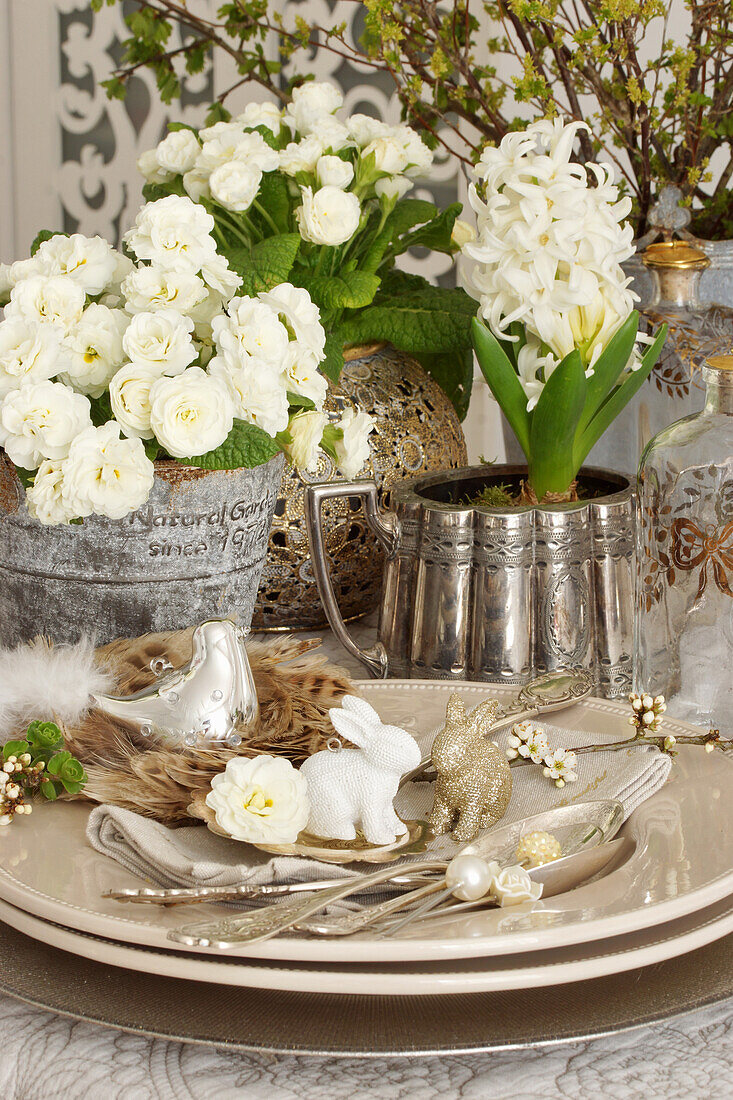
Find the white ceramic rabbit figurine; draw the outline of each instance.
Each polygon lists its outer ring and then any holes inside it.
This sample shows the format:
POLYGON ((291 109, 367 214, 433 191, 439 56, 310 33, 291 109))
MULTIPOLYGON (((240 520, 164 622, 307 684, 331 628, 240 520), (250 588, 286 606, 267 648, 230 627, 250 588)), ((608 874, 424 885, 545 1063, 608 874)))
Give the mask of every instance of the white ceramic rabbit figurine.
POLYGON ((353 696, 344 696, 341 708, 332 708, 329 713, 333 726, 340 735, 359 747, 335 752, 324 750, 314 754, 303 763, 300 770, 306 777, 311 811, 307 831, 319 837, 353 841, 358 826, 369 843, 377 845, 389 844, 406 832, 407 828, 394 811, 393 802, 402 775, 418 766, 422 756, 414 738, 401 728, 383 724, 377 712, 365 701, 353 696))

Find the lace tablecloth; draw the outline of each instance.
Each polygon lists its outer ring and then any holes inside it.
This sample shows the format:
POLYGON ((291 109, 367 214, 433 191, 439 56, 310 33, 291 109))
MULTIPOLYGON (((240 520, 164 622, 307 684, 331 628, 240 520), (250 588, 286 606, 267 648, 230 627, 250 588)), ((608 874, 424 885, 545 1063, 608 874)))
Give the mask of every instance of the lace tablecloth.
MULTIPOLYGON (((416 1096, 423 1100, 556 1100, 594 1100, 603 1096, 619 1100, 728 1100, 733 1094, 733 1001, 630 1033, 533 1050, 481 1055, 408 1059, 333 1059, 227 1053, 216 1049, 145 1038, 67 1019, 0 996, 0 1097, 4 1100, 226 1100, 245 1097, 249 1100, 401 1100, 416 1096)), ((353 668, 333 641, 329 640, 331 655, 353 668)), ((12 959, 3 958, 2 966, 12 965, 12 959)))

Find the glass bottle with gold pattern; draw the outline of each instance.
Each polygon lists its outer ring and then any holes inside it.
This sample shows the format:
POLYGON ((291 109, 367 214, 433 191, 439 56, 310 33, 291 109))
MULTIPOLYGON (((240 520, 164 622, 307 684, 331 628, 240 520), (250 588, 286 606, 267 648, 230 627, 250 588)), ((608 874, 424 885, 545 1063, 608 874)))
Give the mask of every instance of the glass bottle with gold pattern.
POLYGON ((671 714, 733 736, 733 354, 709 358, 700 370, 707 390, 703 409, 664 428, 646 447, 639 466, 635 656, 634 680, 636 690, 666 695, 671 714))

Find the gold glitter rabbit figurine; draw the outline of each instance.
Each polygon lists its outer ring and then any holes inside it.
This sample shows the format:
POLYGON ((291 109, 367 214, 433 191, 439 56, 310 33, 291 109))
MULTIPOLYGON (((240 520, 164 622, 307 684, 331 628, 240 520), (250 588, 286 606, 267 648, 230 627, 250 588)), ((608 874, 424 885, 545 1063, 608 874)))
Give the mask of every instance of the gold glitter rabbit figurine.
POLYGON ((459 694, 453 693, 447 706, 445 727, 437 734, 432 747, 432 760, 437 772, 434 800, 429 820, 433 831, 438 834, 451 830, 454 840, 470 842, 481 829, 491 827, 504 816, 513 790, 511 771, 506 757, 497 746, 485 738, 497 716, 499 705, 494 699, 482 703, 468 716, 459 694))

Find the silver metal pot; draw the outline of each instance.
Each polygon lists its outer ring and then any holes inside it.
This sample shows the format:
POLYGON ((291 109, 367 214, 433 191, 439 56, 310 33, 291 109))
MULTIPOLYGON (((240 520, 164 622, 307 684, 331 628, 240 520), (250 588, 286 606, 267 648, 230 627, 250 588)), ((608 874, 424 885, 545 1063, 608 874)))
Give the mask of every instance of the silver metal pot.
POLYGON ((0 646, 12 646, 42 633, 58 643, 77 640, 82 633, 95 633, 99 645, 115 638, 194 625, 207 618, 235 616, 241 628, 250 624, 284 462, 282 454, 253 469, 209 471, 169 462, 156 463, 156 479, 147 505, 119 522, 91 516, 80 525, 45 527, 28 514, 21 485, 9 460, 0 452, 0 646))
POLYGON ((527 474, 524 466, 471 467, 402 481, 391 487, 388 511, 380 510, 375 483, 367 481, 309 486, 306 495, 306 518, 314 572, 330 625, 341 642, 375 676, 464 679, 522 685, 542 673, 570 665, 592 669, 596 691, 607 696, 621 695, 631 688, 634 527, 634 485, 628 477, 587 467, 580 472, 581 484, 592 493, 603 493, 573 504, 503 508, 466 504, 490 483, 517 482, 527 474), (386 550, 377 643, 362 650, 352 638, 340 614, 326 564, 320 520, 322 503, 336 496, 362 498, 368 523, 386 550))

